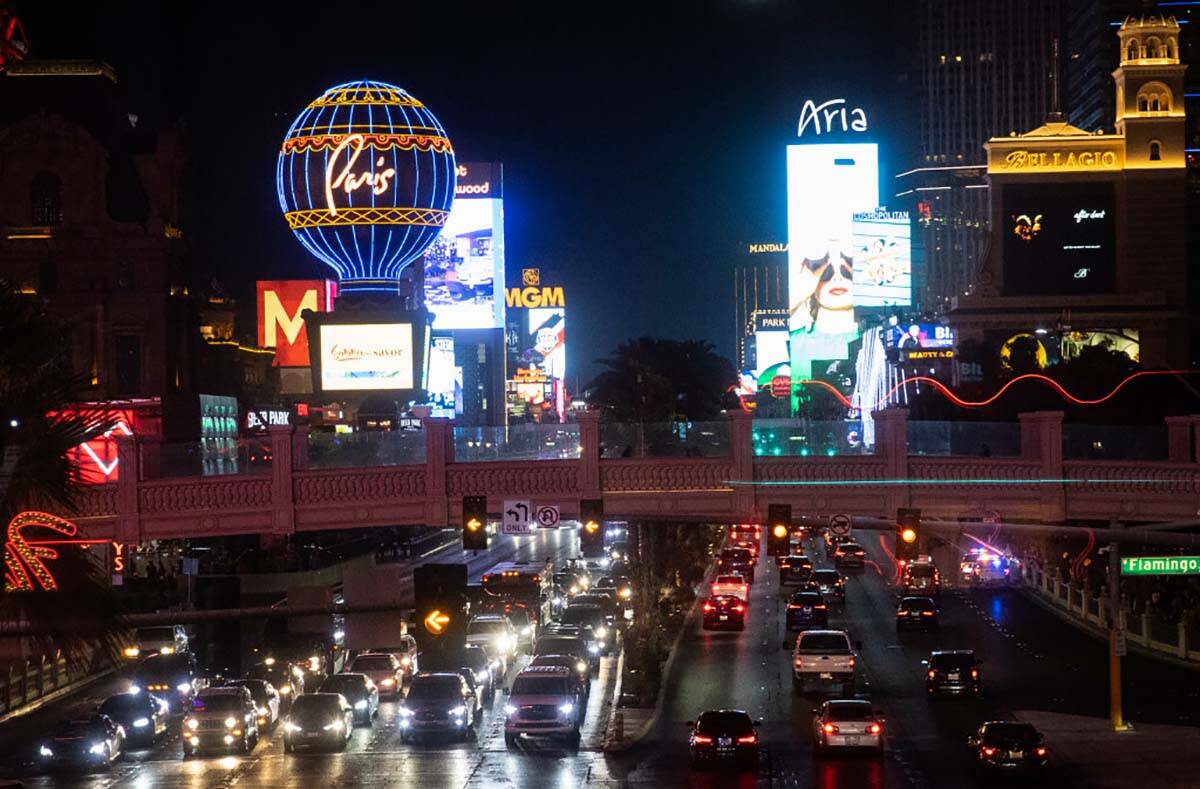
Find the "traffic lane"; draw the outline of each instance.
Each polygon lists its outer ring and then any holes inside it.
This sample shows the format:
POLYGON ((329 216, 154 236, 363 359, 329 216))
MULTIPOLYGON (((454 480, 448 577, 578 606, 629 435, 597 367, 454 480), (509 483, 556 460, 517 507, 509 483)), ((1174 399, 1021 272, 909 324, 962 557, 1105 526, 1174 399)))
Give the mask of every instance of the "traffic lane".
MULTIPOLYGON (((183 760, 177 720, 164 740, 150 749, 129 754, 107 771, 38 775, 28 770, 23 778, 30 787, 227 787, 234 784, 267 787, 306 787, 335 785, 448 787, 487 786, 581 786, 594 774, 600 782, 606 771, 598 751, 607 721, 602 709, 611 698, 616 658, 602 658, 601 669, 593 684, 581 734, 581 754, 554 744, 533 744, 511 752, 505 747, 503 735, 503 693, 485 705, 481 718, 465 743, 443 738, 406 743, 400 739, 398 703, 390 701, 381 703, 379 715, 372 726, 356 726, 345 752, 283 753, 282 728, 271 730, 250 755, 212 755, 183 760)), ((505 678, 506 686, 528 659, 524 656, 505 678)))

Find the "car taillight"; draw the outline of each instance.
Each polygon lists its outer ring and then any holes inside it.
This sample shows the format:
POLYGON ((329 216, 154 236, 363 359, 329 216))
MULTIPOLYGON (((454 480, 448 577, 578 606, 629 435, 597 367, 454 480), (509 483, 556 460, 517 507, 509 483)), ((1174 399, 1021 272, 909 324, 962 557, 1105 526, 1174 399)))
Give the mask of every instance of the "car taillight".
POLYGON ((714 607, 711 603, 707 602, 703 604, 703 610, 707 612, 708 611, 712 611, 714 607))
POLYGON ((1040 747, 1040 746, 1035 749, 1036 756, 1042 757, 1046 755, 1047 751, 1046 747, 1040 747))
POLYGON ((838 732, 838 727, 831 723, 825 723, 822 728, 826 734, 832 734, 838 732))
POLYGON ((856 664, 856 660, 854 657, 850 657, 849 660, 849 666, 850 668, 854 668, 856 664))
POLYGON ((712 744, 712 738, 708 736, 696 734, 693 738, 693 742, 697 744, 712 744))
POLYGON ((979 673, 978 669, 972 669, 971 671, 971 675, 972 679, 978 679, 979 677, 979 673))
POLYGON ((922 611, 921 614, 923 616, 933 616, 935 612, 931 611, 922 611))
POLYGON ((937 678, 937 670, 930 669, 927 673, 927 677, 931 680, 937 678))
POLYGON ((882 728, 880 724, 876 722, 871 724, 868 729, 870 734, 876 735, 880 734, 882 728))
POLYGON ((790 610, 794 610, 799 609, 803 606, 801 606, 797 604, 788 604, 787 609, 790 610))
POLYGON ((753 744, 757 742, 757 735, 754 733, 748 735, 742 736, 737 738, 737 744, 753 744))
POLYGON ((814 610, 826 610, 828 606, 821 604, 823 605, 817 605, 813 606, 814 610))
POLYGON ((744 610, 744 606, 740 604, 737 604, 733 606, 733 610, 739 612, 743 612, 744 610))
POLYGON ((982 750, 983 754, 988 757, 992 756, 996 753, 996 749, 993 747, 984 747, 982 750))

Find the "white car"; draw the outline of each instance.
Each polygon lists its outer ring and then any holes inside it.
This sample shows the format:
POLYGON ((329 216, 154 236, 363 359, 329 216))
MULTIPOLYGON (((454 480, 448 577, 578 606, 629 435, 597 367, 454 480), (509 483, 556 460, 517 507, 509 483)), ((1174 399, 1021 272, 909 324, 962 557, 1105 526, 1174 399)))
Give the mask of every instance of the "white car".
POLYGON ((711 585, 711 593, 713 597, 724 596, 734 596, 744 601, 748 601, 749 586, 741 575, 735 574, 724 574, 717 576, 711 585))
POLYGON ((884 747, 883 721, 869 702, 864 700, 840 699, 827 701, 819 708, 811 710, 815 716, 813 723, 814 746, 818 753, 825 753, 835 749, 870 749, 882 755, 884 747))
POLYGON ((500 614, 482 614, 472 618, 467 627, 466 646, 482 646, 489 655, 502 661, 505 671, 516 653, 518 645, 518 635, 508 618, 500 614))
POLYGON ((559 666, 535 666, 522 670, 513 682, 510 694, 504 707, 505 717, 504 733, 506 746, 514 747, 520 735, 563 738, 576 747, 580 740, 580 720, 583 710, 577 695, 578 680, 568 668, 559 666))

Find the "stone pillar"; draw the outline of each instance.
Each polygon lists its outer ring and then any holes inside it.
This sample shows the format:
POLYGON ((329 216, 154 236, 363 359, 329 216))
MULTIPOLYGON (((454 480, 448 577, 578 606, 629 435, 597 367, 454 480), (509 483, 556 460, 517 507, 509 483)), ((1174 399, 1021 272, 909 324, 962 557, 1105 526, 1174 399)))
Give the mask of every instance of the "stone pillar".
POLYGON ((118 463, 118 473, 116 497, 116 520, 113 540, 125 544, 140 545, 142 541, 138 489, 141 476, 140 453, 136 437, 113 434, 117 443, 118 463))
POLYGON ((447 466, 453 462, 453 424, 450 419, 429 417, 421 421, 426 434, 426 499, 425 514, 426 524, 430 526, 446 526, 449 521, 447 474, 447 466))
MULTIPOLYGON (((875 455, 884 460, 883 478, 893 480, 907 480, 909 476, 907 438, 907 408, 892 407, 871 413, 875 424, 875 455)), ((911 506, 911 485, 889 484, 885 496, 885 515, 890 516, 898 508, 911 506)))
POLYGON ((308 467, 308 439, 310 431, 310 427, 306 424, 294 426, 292 437, 292 466, 293 470, 306 470, 308 467))
POLYGON ((1200 462, 1200 416, 1192 415, 1183 416, 1169 416, 1165 418, 1168 430, 1168 460, 1172 462, 1185 463, 1193 463, 1200 462))
POLYGON ((137 440, 140 450, 140 473, 142 479, 162 479, 161 463, 162 447, 162 440, 160 436, 139 436, 137 440))
POLYGON ((271 531, 272 535, 292 535, 295 531, 295 518, 293 472, 293 428, 289 425, 276 425, 268 428, 272 452, 271 483, 272 520, 271 531))
POLYGON ((580 499, 595 499, 601 497, 600 460, 600 413, 596 410, 586 410, 578 413, 576 417, 580 432, 580 457, 578 463, 578 493, 580 499))
POLYGON ((1058 521, 1066 517, 1066 487, 1061 481, 1064 477, 1062 446, 1062 429, 1063 411, 1038 411, 1018 415, 1021 428, 1021 455, 1023 459, 1037 462, 1039 466, 1041 516, 1044 520, 1058 521))
POLYGON ((760 521, 756 512, 756 490, 754 484, 754 453, 752 429, 753 420, 751 415, 739 409, 727 413, 730 445, 730 455, 732 462, 732 479, 735 483, 734 490, 734 509, 736 516, 746 521, 760 521))

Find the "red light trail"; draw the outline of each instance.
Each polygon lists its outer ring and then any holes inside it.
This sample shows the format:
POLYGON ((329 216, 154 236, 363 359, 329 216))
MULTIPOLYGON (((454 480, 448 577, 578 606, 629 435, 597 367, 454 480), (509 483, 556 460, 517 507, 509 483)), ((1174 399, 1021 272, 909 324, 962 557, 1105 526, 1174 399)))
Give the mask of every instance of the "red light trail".
POLYGON ((1077 405, 1086 406, 1098 405, 1112 398, 1129 383, 1138 378, 1154 376, 1176 376, 1194 374, 1195 371, 1176 370, 1136 371, 1122 380, 1108 393, 1100 398, 1088 399, 1074 396, 1055 380, 1043 374, 1031 373, 1020 375, 1007 382, 991 396, 981 401, 971 401, 961 398, 939 380, 928 376, 912 376, 904 379, 891 388, 883 398, 874 404, 856 406, 834 386, 824 381, 812 379, 796 381, 801 385, 814 385, 824 388, 830 392, 847 408, 857 407, 863 410, 872 410, 887 403, 894 393, 909 383, 927 383, 954 404, 964 408, 983 408, 995 402, 1011 387, 1024 380, 1037 380, 1048 386, 1059 394, 1064 400, 1077 405))

